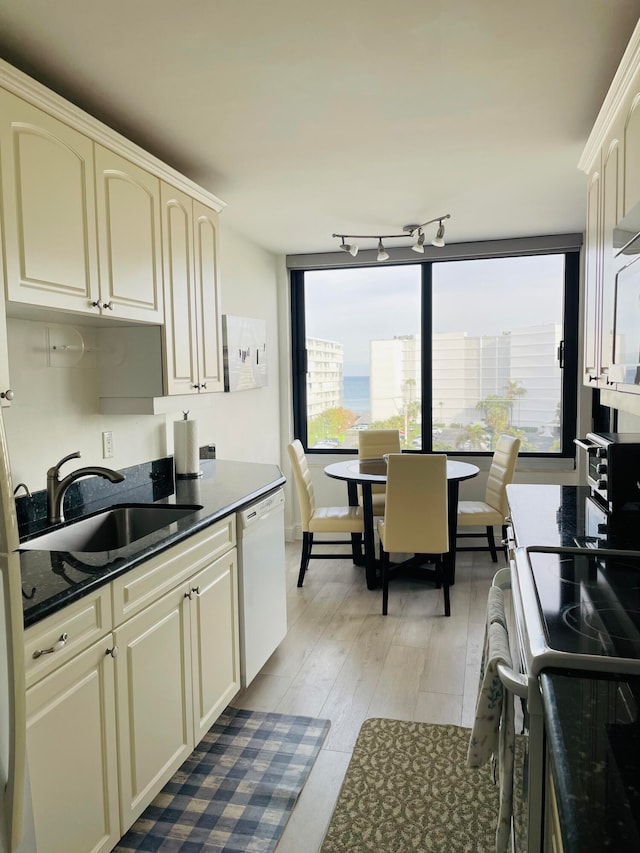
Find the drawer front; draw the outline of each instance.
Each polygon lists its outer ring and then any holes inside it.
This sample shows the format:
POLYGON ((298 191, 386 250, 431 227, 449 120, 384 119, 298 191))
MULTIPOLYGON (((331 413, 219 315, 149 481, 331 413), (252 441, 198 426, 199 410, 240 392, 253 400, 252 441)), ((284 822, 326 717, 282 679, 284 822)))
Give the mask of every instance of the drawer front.
POLYGON ((25 630, 25 665, 26 687, 31 686, 65 662, 86 649, 93 643, 112 629, 111 597, 109 587, 105 586, 25 630))
POLYGON ((181 583, 191 575, 236 545, 236 520, 233 514, 167 550, 113 581, 111 587, 114 625, 119 625, 151 604, 168 591, 181 583))

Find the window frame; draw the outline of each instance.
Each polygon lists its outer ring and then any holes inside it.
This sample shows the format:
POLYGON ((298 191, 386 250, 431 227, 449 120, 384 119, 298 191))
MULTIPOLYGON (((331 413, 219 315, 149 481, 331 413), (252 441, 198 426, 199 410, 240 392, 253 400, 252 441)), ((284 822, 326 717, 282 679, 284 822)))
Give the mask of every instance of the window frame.
MULTIPOLYGON (((550 247, 527 250, 523 248, 489 253, 468 254, 460 252, 448 257, 431 257, 415 261, 409 258, 385 263, 386 266, 420 265, 422 360, 422 449, 404 452, 432 452, 432 411, 433 391, 432 387, 433 343, 431 317, 434 265, 464 260, 556 254, 564 255, 563 310, 563 361, 561 365, 561 394, 562 414, 561 447, 560 452, 541 452, 523 451, 519 455, 535 459, 576 459, 574 440, 577 433, 578 404, 580 245, 578 241, 576 246, 550 247)), ((305 323, 305 273, 330 267, 334 269, 361 268, 372 266, 370 262, 359 263, 351 261, 347 263, 296 264, 290 268, 292 391, 294 437, 300 439, 307 453, 321 455, 353 455, 356 451, 346 448, 314 448, 308 446, 306 376, 307 361, 305 323)), ((493 451, 457 450, 451 454, 456 456, 491 457, 493 451)), ((527 241, 503 241, 520 244, 527 241)))

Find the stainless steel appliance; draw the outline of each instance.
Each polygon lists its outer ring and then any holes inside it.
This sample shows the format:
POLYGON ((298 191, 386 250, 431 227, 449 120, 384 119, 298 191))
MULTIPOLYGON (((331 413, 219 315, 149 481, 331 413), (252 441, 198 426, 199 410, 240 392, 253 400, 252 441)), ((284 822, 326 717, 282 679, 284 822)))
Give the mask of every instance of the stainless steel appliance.
POLYGON ((494 580, 494 585, 511 587, 515 630, 511 632, 514 669, 499 668, 499 674, 506 688, 522 699, 525 728, 528 734, 522 765, 514 776, 523 785, 519 796, 514 800, 514 848, 517 852, 540 853, 542 841, 544 788, 544 730, 542 701, 538 676, 545 670, 558 670, 640 675, 640 552, 614 549, 542 546, 516 549, 510 570, 501 570, 494 580), (524 806, 518 811, 515 806, 520 804, 524 806))
POLYGON ((597 433, 588 433, 585 439, 575 439, 575 443, 587 453, 587 482, 593 493, 609 511, 640 512, 640 433, 597 433))

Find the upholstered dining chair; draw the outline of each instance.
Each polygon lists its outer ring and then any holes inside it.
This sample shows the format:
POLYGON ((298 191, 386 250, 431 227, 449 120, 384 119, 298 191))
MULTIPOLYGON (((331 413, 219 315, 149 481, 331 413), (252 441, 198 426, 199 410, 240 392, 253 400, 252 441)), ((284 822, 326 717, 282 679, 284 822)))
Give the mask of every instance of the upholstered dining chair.
POLYGON ((509 435, 500 435, 496 446, 489 471, 484 501, 464 500, 458 502, 457 526, 458 526, 457 538, 471 538, 486 537, 488 546, 457 547, 456 551, 490 551, 493 563, 497 562, 497 554, 493 526, 501 526, 503 541, 507 534, 505 519, 508 513, 506 487, 513 479, 518 455, 521 443, 519 439, 509 435), (475 532, 459 532, 461 527, 485 527, 485 533, 475 532))
POLYGON ((344 559, 346 554, 326 553, 311 554, 315 533, 351 534, 351 540, 320 540, 314 544, 319 545, 351 544, 354 562, 361 552, 361 544, 364 525, 361 507, 343 506, 316 506, 313 484, 304 448, 299 440, 295 439, 287 448, 292 467, 299 504, 303 539, 301 560, 297 586, 302 587, 304 578, 310 559, 344 559))
MULTIPOLYGON (((363 459, 378 459, 389 453, 401 453, 399 429, 377 429, 375 430, 361 430, 358 434, 358 456, 363 459)), ((384 514, 385 504, 385 485, 374 485, 371 490, 372 494, 372 503, 374 515, 379 516, 384 514)))
POLYGON ((389 578, 402 568, 402 564, 390 565, 390 553, 422 555, 429 555, 434 563, 435 579, 438 587, 442 585, 444 597, 445 616, 450 616, 449 578, 444 567, 444 555, 449 549, 447 482, 447 459, 445 454, 390 454, 387 461, 386 503, 384 517, 378 521, 377 529, 380 541, 380 555, 382 574, 382 613, 387 616, 389 578))

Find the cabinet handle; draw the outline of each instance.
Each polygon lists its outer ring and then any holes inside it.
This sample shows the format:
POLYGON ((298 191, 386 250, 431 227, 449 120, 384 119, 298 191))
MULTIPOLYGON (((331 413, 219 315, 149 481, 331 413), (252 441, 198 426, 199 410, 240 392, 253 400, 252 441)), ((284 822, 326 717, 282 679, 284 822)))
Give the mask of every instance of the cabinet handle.
POLYGON ((202 383, 200 387, 202 390, 206 390, 207 386, 207 384, 206 383, 202 383))
POLYGON ((191 590, 185 593, 184 594, 184 598, 189 598, 191 601, 193 596, 193 591, 191 590))
POLYGON ((112 301, 108 301, 110 302, 106 302, 102 303, 102 308, 105 309, 113 310, 113 305, 112 301))
POLYGON ((105 654, 110 656, 115 659, 118 655, 119 651, 118 647, 115 643, 114 645, 111 649, 107 648, 105 654))
POLYGON ((100 302, 98 301, 91 301, 90 303, 92 307, 99 308, 101 307, 100 302))
POLYGON ((68 638, 68 634, 66 632, 61 635, 59 640, 54 643, 50 648, 46 649, 38 649, 34 651, 32 655, 33 659, 37 659, 42 655, 55 653, 65 647, 68 638))
POLYGON ((194 593, 199 596, 200 594, 200 587, 198 586, 194 588, 192 588, 191 592, 194 593))
POLYGON ((13 390, 8 388, 5 392, 0 392, 0 398, 6 399, 7 401, 11 401, 13 400, 15 395, 13 390))
POLYGON ((193 389, 194 389, 198 390, 200 386, 197 383, 192 385, 193 389))

